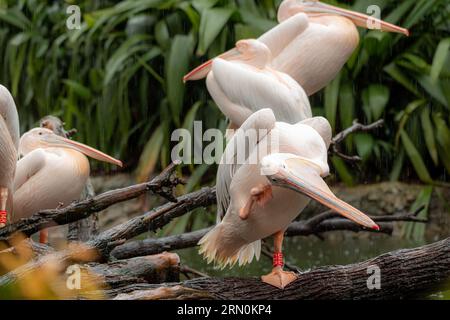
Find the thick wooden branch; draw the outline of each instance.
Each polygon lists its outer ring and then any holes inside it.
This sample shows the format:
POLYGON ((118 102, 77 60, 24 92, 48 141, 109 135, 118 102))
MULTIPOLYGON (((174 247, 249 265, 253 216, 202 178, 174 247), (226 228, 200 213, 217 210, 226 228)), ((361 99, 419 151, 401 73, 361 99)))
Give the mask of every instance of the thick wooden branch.
MULTIPOLYGON (((380 231, 376 231, 362 227, 349 220, 341 218, 336 218, 337 215, 328 211, 306 220, 293 222, 289 227, 286 233, 287 237, 318 235, 326 232, 337 231, 367 232, 388 234, 392 234, 393 228, 391 222, 413 222, 425 223, 427 221, 416 218, 417 212, 409 214, 388 216, 375 216, 371 218, 375 221, 379 223, 380 231)), ((112 250, 111 255, 117 259, 124 259, 139 256, 155 254, 163 252, 195 247, 199 241, 211 228, 204 229, 188 233, 161 238, 153 238, 129 242, 119 246, 112 250)))
POLYGON ((197 208, 208 206, 216 202, 215 188, 204 188, 202 190, 180 197, 173 203, 168 203, 141 216, 132 219, 100 234, 92 240, 80 245, 73 245, 66 249, 30 262, 0 277, 0 286, 7 285, 15 282, 18 278, 22 278, 38 269, 50 261, 64 268, 69 265, 80 261, 87 262, 100 262, 108 259, 110 251, 127 240, 146 232, 158 230, 176 218, 185 214, 197 208))
POLYGON ((384 124, 384 120, 379 120, 372 124, 368 125, 363 125, 358 122, 358 120, 354 120, 353 125, 338 134, 332 139, 330 152, 342 158, 347 161, 354 162, 361 161, 361 158, 358 156, 349 156, 344 154, 339 151, 339 145, 350 135, 357 132, 367 132, 375 130, 383 126, 384 124))
MULTIPOLYGON (((416 218, 419 210, 413 213, 403 214, 388 216, 373 216, 373 220, 379 223, 380 231, 377 232, 360 226, 347 219, 337 218, 337 215, 328 211, 313 217, 305 221, 301 221, 293 222, 289 227, 286 234, 287 237, 317 235, 325 232, 338 231, 366 232, 391 234, 393 230, 391 222, 413 222, 424 223, 427 221, 416 218)), ((112 250, 111 254, 114 258, 123 259, 144 255, 157 254, 157 253, 195 247, 199 241, 211 228, 204 229, 188 233, 161 238, 148 239, 130 242, 119 246, 112 250)))
POLYGON ((132 300, 141 299, 230 299, 292 299, 400 299, 412 297, 423 297, 432 290, 450 288, 450 238, 439 242, 414 249, 400 250, 388 253, 367 261, 344 266, 334 266, 322 267, 300 274, 299 279, 284 290, 280 290, 263 283, 257 278, 227 278, 223 279, 213 278, 201 278, 187 281, 183 283, 169 284, 162 286, 142 284, 138 286, 127 286, 107 293, 111 298, 132 300), (377 285, 370 277, 374 275, 373 270, 380 270, 380 287, 373 286, 369 287, 367 283, 377 285))
POLYGON ((161 254, 111 262, 104 264, 93 263, 81 266, 87 278, 82 281, 89 281, 97 287, 111 289, 134 284, 144 283, 155 284, 175 282, 179 281, 180 265, 180 260, 177 254, 170 253, 163 253, 161 254))
POLYGON ((197 208, 210 206, 216 202, 216 195, 215 188, 203 188, 202 190, 183 196, 179 197, 175 203, 168 203, 145 214, 134 218, 102 233, 92 240, 88 242, 88 245, 97 249, 104 258, 108 257, 110 252, 117 246, 122 244, 126 241, 139 235, 147 232, 159 230, 176 218, 181 216, 197 208))
POLYGON ((0 230, 0 241, 8 241, 16 233, 20 233, 26 236, 30 236, 35 233, 43 229, 57 225, 64 225, 87 218, 92 214, 103 210, 115 204, 136 198, 148 192, 152 192, 174 202, 176 201, 172 193, 172 189, 181 182, 174 174, 176 164, 172 164, 152 181, 128 187, 106 192, 91 198, 71 204, 66 207, 52 210, 44 210, 10 225, 0 230))

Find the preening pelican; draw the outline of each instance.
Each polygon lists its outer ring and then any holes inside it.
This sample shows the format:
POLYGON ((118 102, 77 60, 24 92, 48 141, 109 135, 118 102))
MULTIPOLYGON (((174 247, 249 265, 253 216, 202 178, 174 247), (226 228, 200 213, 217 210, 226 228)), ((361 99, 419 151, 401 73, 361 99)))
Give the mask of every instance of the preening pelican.
MULTIPOLYGON (((13 221, 27 217, 41 210, 55 208, 68 205, 72 202, 78 200, 85 186, 90 173, 89 161, 86 156, 122 167, 122 162, 112 157, 86 145, 65 138, 57 135, 47 128, 35 128, 26 133, 21 137, 19 147, 19 154, 24 157, 18 161, 14 182, 14 208, 13 221)), ((41 238, 41 242, 46 242, 45 232, 41 238)))
POLYGON ((331 127, 325 118, 311 118, 294 125, 276 121, 274 113, 269 109, 264 109, 252 114, 231 139, 224 153, 217 175, 218 223, 200 242, 200 251, 209 262, 215 261, 217 265, 223 267, 250 263, 254 258, 259 259, 262 239, 274 235, 274 267, 272 273, 262 277, 263 281, 279 288, 283 288, 296 279, 295 274, 283 271, 282 241, 284 233, 288 226, 300 213, 312 199, 316 200, 342 215, 368 228, 379 230, 378 226, 366 215, 338 198, 332 193, 323 179, 329 172, 327 160, 327 151, 331 141, 331 127), (269 177, 286 187, 272 186, 269 177), (244 161, 239 163, 239 152, 244 152, 244 161), (253 137, 253 143, 245 143, 246 137, 253 137), (244 151, 238 146, 246 146, 244 151))
MULTIPOLYGON (((359 44, 359 36, 356 26, 409 35, 408 30, 364 14, 325 4, 317 0, 284 0, 279 8, 278 15, 279 25, 268 31, 259 38, 270 50, 272 54, 271 67, 290 76, 297 81, 307 94, 311 95, 325 87, 337 74, 348 60, 359 44)), ((211 71, 212 61, 208 61, 185 76, 184 81, 202 79, 211 71)), ((235 52, 236 48, 223 55, 235 52)))
POLYGON ((0 228, 6 225, 8 218, 8 214, 12 209, 13 183, 17 159, 17 151, 19 144, 19 124, 17 110, 13 98, 8 90, 4 86, 0 85, 0 228))
POLYGON ((212 69, 207 78, 207 84, 208 90, 220 109, 231 121, 231 127, 239 128, 252 113, 264 108, 271 108, 274 112, 277 120, 290 123, 295 123, 313 116, 307 95, 297 82, 287 75, 277 71, 269 66, 271 59, 271 53, 265 44, 257 40, 240 40, 236 45, 236 49, 221 57, 216 59, 212 63, 212 69))

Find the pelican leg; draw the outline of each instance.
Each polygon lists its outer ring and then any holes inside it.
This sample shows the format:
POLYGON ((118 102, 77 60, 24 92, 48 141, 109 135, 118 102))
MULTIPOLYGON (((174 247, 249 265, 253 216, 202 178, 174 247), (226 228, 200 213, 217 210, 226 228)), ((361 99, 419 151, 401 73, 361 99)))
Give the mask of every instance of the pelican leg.
POLYGON ((48 229, 44 229, 42 230, 41 230, 39 234, 40 238, 40 240, 39 238, 41 244, 48 244, 48 229))
POLYGON ((261 280, 266 283, 280 289, 284 289, 286 287, 291 283, 297 279, 297 275, 293 272, 288 272, 283 270, 283 266, 284 264, 283 259, 282 248, 282 244, 284 237, 284 231, 279 231, 274 236, 274 250, 275 252, 273 258, 273 269, 271 273, 267 275, 261 277, 261 280))
POLYGON ((8 197, 8 192, 9 192, 7 188, 0 188, 0 228, 2 228, 6 226, 8 216, 7 213, 6 208, 8 197))
POLYGON ((263 207, 272 199, 272 187, 269 185, 260 185, 251 189, 251 196, 249 200, 245 206, 241 209, 239 215, 242 220, 247 220, 255 204, 255 203, 263 207))

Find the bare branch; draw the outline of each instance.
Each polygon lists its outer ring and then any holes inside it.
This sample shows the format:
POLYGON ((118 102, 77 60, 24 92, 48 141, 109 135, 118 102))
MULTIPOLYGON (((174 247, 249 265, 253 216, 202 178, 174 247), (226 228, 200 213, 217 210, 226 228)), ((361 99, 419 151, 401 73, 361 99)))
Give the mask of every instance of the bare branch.
POLYGON ((92 214, 103 210, 115 204, 136 198, 148 192, 152 192, 161 196, 172 202, 177 201, 172 192, 173 188, 181 182, 174 174, 176 164, 171 164, 168 168, 150 182, 140 184, 107 192, 88 199, 70 204, 67 207, 41 211, 28 218, 19 221, 0 229, 0 241, 8 241, 14 233, 20 233, 29 236, 43 229, 57 225, 64 225, 87 218, 92 214))
MULTIPOLYGON (((392 234, 393 230, 391 222, 400 222, 398 221, 426 223, 426 221, 416 218, 415 213, 402 215, 384 216, 373 216, 372 219, 378 223, 380 227, 380 231, 365 228, 347 219, 341 218, 336 214, 328 211, 306 220, 302 220, 291 223, 286 233, 287 237, 318 235, 328 232, 337 231, 368 232, 375 233, 392 234)), ((110 254, 117 259, 126 259, 131 257, 155 254, 163 252, 195 247, 203 236, 212 229, 212 227, 192 232, 161 238, 153 238, 142 240, 129 242, 116 247, 110 254)))
POLYGON ((344 154, 339 151, 339 145, 350 135, 357 132, 366 132, 376 130, 384 125, 384 120, 379 120, 369 125, 363 125, 358 122, 358 120, 354 120, 353 125, 338 134, 332 139, 331 146, 331 152, 345 160, 350 162, 354 162, 361 161, 361 158, 357 156, 349 156, 344 154))

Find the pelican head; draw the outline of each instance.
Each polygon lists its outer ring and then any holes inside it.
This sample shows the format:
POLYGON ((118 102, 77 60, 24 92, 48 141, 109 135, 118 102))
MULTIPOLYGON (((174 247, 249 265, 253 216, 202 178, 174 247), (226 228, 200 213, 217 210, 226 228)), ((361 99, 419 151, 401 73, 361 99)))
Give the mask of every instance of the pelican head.
POLYGON ((310 167, 314 169, 319 175, 324 177, 329 175, 329 166, 321 161, 316 159, 309 159, 297 156, 297 155, 286 153, 275 153, 264 157, 261 161, 260 166, 261 170, 261 174, 267 176, 271 180, 275 181, 279 178, 278 173, 283 172, 287 173, 290 171, 288 163, 289 159, 300 159, 306 163, 310 167))
POLYGON ((338 15, 349 19, 356 25, 368 29, 377 29, 382 31, 400 33, 410 36, 408 30, 395 25, 367 15, 337 7, 323 3, 318 0, 284 0, 280 6, 278 13, 278 18, 279 22, 285 21, 290 17, 298 13, 302 12, 311 17, 327 15, 338 15))
POLYGON ((54 148, 62 148, 71 149, 97 160, 109 163, 122 167, 122 162, 98 150, 83 144, 57 135, 50 130, 45 128, 36 128, 27 132, 21 137, 19 147, 19 153, 21 156, 25 156, 34 150, 39 148, 43 149, 54 148))
MULTIPOLYGON (((254 39, 245 39, 237 42, 234 48, 216 57, 228 61, 241 61, 258 68, 262 68, 268 64, 272 58, 272 55, 270 50, 265 44, 258 40, 254 39)), ((205 77, 210 72, 213 60, 210 60, 205 63, 191 71, 191 72, 184 76, 183 83, 192 80, 197 80, 205 77)))
POLYGON ((318 161, 308 159, 291 154, 272 154, 263 158, 261 162, 261 173, 267 177, 273 185, 284 188, 293 190, 319 202, 345 217, 365 227, 375 230, 379 230, 379 226, 370 218, 362 212, 341 200, 334 195, 324 181, 320 176, 324 176, 324 170, 318 161))

